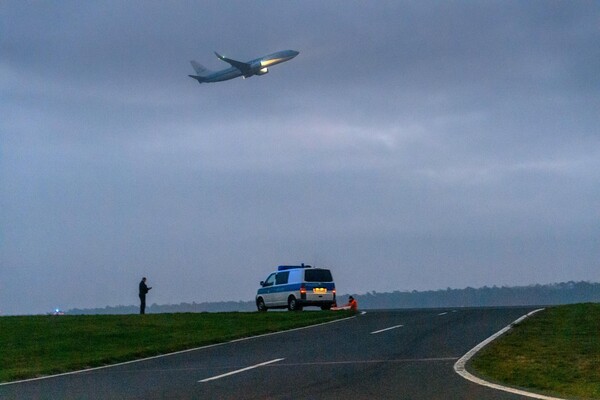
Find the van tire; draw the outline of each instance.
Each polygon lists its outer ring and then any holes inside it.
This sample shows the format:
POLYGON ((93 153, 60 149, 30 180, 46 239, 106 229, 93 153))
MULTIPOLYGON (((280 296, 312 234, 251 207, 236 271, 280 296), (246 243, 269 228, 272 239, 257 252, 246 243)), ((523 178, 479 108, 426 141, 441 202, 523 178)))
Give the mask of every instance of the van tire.
POLYGON ((258 311, 261 312, 265 312, 268 310, 265 304, 263 299, 261 298, 259 298, 256 303, 258 311))
POLYGON ((288 310, 291 311, 302 311, 302 307, 299 305, 297 300, 294 296, 290 296, 288 299, 288 310))

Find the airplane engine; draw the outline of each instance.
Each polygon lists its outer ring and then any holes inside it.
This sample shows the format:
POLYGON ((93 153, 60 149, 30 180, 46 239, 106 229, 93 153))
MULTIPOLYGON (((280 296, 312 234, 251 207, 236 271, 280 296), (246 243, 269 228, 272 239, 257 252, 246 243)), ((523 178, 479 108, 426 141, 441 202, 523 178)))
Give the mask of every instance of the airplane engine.
POLYGON ((267 67, 263 67, 260 61, 253 62, 255 63, 250 64, 250 68, 254 75, 263 75, 269 72, 267 67))
POLYGON ((253 63, 249 64, 251 70, 254 71, 259 71, 262 67, 263 69, 261 62, 259 61, 254 61, 253 63))

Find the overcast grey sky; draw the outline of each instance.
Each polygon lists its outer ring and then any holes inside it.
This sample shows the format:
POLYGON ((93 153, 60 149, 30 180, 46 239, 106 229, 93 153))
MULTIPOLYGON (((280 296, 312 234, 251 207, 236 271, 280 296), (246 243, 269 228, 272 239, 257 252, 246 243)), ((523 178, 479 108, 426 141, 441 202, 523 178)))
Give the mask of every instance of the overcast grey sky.
POLYGON ((6 1, 0 7, 0 314, 45 313, 56 307, 64 309, 136 304, 139 279, 148 276, 150 304, 253 299, 258 284, 276 265, 305 263, 332 268, 339 293, 534 284, 577 280, 600 282, 600 3, 596 1, 417 1, 413 2, 309 1, 214 1, 192 2, 132 1, 6 1), (234 59, 247 60, 286 48, 301 51, 297 58, 272 68, 268 75, 201 85, 189 77, 192 58, 214 70, 229 66, 214 57, 213 49, 234 59))

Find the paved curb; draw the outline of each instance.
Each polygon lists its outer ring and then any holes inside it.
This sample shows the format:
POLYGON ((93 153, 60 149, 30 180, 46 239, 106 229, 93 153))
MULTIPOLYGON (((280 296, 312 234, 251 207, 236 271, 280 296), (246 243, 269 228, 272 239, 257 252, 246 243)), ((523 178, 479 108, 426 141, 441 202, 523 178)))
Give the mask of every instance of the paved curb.
POLYGON ((532 315, 545 309, 541 308, 533 311, 519 318, 512 323, 488 338, 469 351, 454 364, 454 371, 466 379, 477 384, 498 390, 541 400, 566 400, 561 398, 547 396, 539 394, 504 386, 486 381, 471 374, 466 369, 466 364, 477 352, 497 338, 509 331, 513 327, 532 315))

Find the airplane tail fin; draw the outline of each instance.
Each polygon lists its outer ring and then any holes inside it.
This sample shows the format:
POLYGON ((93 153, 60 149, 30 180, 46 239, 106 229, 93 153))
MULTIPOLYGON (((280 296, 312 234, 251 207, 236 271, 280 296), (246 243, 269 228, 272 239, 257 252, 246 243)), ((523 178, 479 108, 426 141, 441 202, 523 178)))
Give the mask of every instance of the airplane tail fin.
POLYGON ((200 75, 200 77, 209 75, 209 74, 213 72, 209 70, 205 67, 200 64, 194 60, 192 60, 191 63, 192 66, 196 72, 199 77, 200 75))

